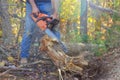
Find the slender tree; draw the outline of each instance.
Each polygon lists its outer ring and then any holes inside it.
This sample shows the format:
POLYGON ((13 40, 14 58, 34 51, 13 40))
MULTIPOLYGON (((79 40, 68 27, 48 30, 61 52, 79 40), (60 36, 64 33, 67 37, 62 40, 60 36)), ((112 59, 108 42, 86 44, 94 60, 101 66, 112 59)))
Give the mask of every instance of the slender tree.
POLYGON ((0 4, 1 18, 1 22, 3 34, 2 38, 3 36, 4 43, 8 44, 12 44, 13 40, 12 27, 10 21, 10 19, 8 11, 8 4, 7 0, 0 0, 0 4))
POLYGON ((80 30, 81 36, 83 40, 83 42, 87 42, 87 0, 81 0, 81 7, 80 20, 80 30))

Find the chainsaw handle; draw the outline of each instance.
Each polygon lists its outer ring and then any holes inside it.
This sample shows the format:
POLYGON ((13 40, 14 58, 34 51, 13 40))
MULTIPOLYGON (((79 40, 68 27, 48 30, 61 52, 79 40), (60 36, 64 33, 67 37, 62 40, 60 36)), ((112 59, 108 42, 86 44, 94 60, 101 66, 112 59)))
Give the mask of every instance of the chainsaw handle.
POLYGON ((37 15, 33 13, 31 13, 31 16, 35 23, 36 21, 36 23, 39 22, 41 20, 46 21, 54 19, 53 18, 45 14, 40 13, 40 14, 37 15))
POLYGON ((44 16, 42 17, 37 19, 36 22, 36 23, 40 21, 40 20, 47 21, 48 21, 48 19, 52 20, 53 18, 48 16, 44 16))
POLYGON ((38 17, 39 16, 34 13, 31 13, 31 15, 35 18, 36 18, 38 17))
POLYGON ((45 30, 47 28, 53 29, 55 26, 56 25, 59 23, 59 20, 55 19, 52 19, 54 18, 49 16, 45 14, 43 14, 41 13, 37 15, 33 13, 32 12, 31 17, 35 23, 36 23, 39 28, 40 26, 40 29, 45 30))

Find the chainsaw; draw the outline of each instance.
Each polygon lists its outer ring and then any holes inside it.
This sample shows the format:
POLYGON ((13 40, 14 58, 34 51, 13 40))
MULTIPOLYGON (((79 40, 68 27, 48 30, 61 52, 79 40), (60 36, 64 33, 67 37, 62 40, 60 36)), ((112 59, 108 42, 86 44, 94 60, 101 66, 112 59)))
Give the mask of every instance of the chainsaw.
POLYGON ((53 18, 48 16, 48 15, 41 13, 37 14, 39 15, 31 14, 31 17, 38 27, 43 31, 50 37, 54 40, 58 42, 60 45, 62 49, 66 54, 68 51, 65 45, 61 42, 60 37, 60 33, 54 29, 57 27, 55 26, 59 24, 59 20, 55 19, 53 19, 53 18))

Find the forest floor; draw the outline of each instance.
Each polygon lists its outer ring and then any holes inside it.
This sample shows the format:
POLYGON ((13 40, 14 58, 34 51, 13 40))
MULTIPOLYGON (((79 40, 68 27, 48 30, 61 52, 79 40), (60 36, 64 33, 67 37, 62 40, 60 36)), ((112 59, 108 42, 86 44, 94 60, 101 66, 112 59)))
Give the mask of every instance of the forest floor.
POLYGON ((88 66, 85 70, 85 74, 84 74, 82 79, 78 79, 81 80, 120 80, 120 47, 116 47, 118 48, 111 49, 106 53, 103 55, 99 57, 92 57, 92 61, 91 59, 88 66), (86 75, 87 73, 87 77, 86 75))
POLYGON ((105 68, 103 69, 105 69, 104 73, 102 73, 101 77, 100 75, 98 79, 95 80, 120 80, 120 47, 117 48, 116 48, 112 50, 109 51, 103 59, 103 64, 105 68), (107 56, 107 54, 108 54, 108 55, 107 56))
MULTIPOLYGON (((69 72, 62 72, 62 75, 60 75, 57 69, 50 59, 46 56, 45 57, 43 53, 42 55, 44 56, 40 57, 41 55, 42 54, 37 54, 33 55, 32 53, 32 56, 29 61, 30 64, 28 64, 24 66, 20 67, 19 64, 19 62, 16 63, 18 63, 18 67, 2 65, 2 61, 3 61, 7 60, 7 64, 8 63, 10 62, 12 65, 12 63, 9 61, 8 61, 6 57, 7 55, 3 53, 15 53, 14 55, 18 53, 18 48, 16 47, 9 48, 11 47, 5 48, 4 46, 0 46, 0 76, 0 80, 63 80, 59 78, 63 77, 64 80, 120 80, 120 47, 115 48, 110 50, 102 56, 97 57, 93 56, 92 57, 89 62, 89 65, 84 69, 83 74, 82 76, 78 74, 69 72)), ((14 57, 15 56, 12 56, 16 59, 18 59, 14 57)), ((17 62, 12 62, 14 63, 13 64, 15 63, 17 62)), ((34 51, 36 51, 35 49, 34 51)), ((36 53, 38 53, 37 51, 36 53)))

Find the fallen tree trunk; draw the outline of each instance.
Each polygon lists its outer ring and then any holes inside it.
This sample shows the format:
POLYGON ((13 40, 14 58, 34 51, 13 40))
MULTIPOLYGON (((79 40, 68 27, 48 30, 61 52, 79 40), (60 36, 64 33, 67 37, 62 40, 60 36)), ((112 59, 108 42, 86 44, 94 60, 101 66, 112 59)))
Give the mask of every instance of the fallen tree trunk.
POLYGON ((99 46, 95 44, 91 44, 77 43, 65 43, 68 50, 68 55, 71 56, 78 56, 80 54, 84 53, 86 51, 90 51, 91 52, 99 46))
POLYGON ((69 71, 78 73, 82 74, 82 73, 84 66, 87 66, 88 64, 88 63, 84 58, 84 56, 80 55, 76 57, 71 57, 65 54, 62 50, 58 42, 55 41, 50 38, 46 35, 41 39, 41 43, 40 50, 45 51, 50 58, 57 67, 57 68, 62 70, 65 71, 69 71))

